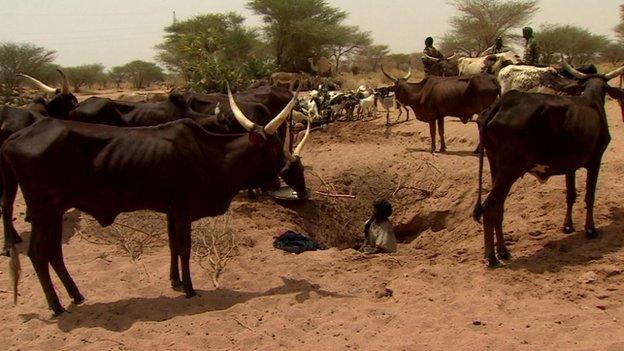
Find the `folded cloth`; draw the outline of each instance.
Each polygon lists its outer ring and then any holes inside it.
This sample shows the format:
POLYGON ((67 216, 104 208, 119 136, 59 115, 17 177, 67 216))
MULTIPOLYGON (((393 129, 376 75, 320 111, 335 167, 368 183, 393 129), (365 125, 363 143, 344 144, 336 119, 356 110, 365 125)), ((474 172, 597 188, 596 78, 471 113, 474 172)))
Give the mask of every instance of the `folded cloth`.
POLYGON ((324 245, 317 242, 312 239, 294 231, 288 230, 275 239, 273 245, 276 248, 292 253, 296 253, 298 254, 306 251, 325 250, 326 248, 324 245))

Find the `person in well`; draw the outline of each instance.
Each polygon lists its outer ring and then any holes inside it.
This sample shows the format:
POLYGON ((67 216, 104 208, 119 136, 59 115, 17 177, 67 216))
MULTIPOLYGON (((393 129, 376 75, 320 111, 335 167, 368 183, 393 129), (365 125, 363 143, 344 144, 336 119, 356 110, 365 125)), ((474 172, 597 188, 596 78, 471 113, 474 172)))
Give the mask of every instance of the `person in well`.
POLYGON ((373 202, 373 212, 370 218, 365 224, 364 231, 365 242, 361 250, 366 253, 389 253, 396 252, 397 248, 396 238, 389 218, 392 213, 392 205, 386 200, 380 199, 373 202))

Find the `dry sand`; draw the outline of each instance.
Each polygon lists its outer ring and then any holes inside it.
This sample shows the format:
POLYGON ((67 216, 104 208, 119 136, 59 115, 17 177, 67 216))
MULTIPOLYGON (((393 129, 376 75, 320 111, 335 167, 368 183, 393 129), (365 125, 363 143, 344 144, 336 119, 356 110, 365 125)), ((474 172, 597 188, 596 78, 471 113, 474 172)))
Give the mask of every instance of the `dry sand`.
MULTIPOLYGON (((221 276, 221 289, 213 289, 209 274, 193 261, 192 274, 199 296, 189 299, 168 287, 169 252, 163 235, 134 262, 119 245, 108 245, 87 240, 84 215, 72 210, 66 215, 64 252, 67 266, 87 300, 81 306, 72 306, 62 286, 53 274, 60 298, 69 311, 52 320, 39 284, 28 259, 22 255, 23 272, 18 305, 13 307, 5 256, 0 259, 0 324, 0 349, 187 350, 274 350, 278 349, 341 350, 477 350, 624 350, 624 207, 623 125, 618 105, 609 100, 608 111, 613 140, 606 151, 598 185, 595 216, 600 238, 588 241, 583 235, 585 170, 578 172, 579 200, 573 213, 577 232, 568 236, 560 232, 565 212, 565 177, 554 177, 544 186, 528 175, 515 184, 506 204, 504 227, 512 258, 500 269, 490 270, 483 264, 482 227, 469 218, 475 199, 478 159, 471 153, 477 142, 476 124, 446 119, 447 154, 429 154, 428 125, 414 120, 385 128, 385 118, 365 122, 337 123, 314 133, 302 155, 311 189, 357 196, 353 199, 335 199, 316 195, 308 203, 284 207, 265 197, 253 202, 240 195, 233 202, 229 213, 231 226, 246 243, 221 276), (393 220, 402 239, 398 253, 391 255, 363 255, 348 247, 356 241, 374 198, 386 195, 396 208, 393 220), (291 228, 310 235, 336 248, 294 256, 272 248, 273 236, 291 228)), ((28 240, 30 227, 22 221, 23 201, 20 197, 16 210, 18 231, 28 240)), ((166 227, 153 226, 163 234, 166 227)))

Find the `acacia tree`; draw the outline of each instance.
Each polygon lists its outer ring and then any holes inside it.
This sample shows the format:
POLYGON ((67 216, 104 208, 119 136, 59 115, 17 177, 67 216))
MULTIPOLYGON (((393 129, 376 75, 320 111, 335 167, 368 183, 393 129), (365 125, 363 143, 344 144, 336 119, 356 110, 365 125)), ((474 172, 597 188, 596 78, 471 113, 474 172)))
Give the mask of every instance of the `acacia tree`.
POLYGON ((184 21, 179 21, 165 28, 166 35, 163 43, 157 46, 159 53, 156 59, 164 64, 170 71, 180 74, 189 84, 192 88, 204 91, 225 91, 226 80, 235 88, 253 79, 266 77, 272 69, 271 63, 263 54, 262 45, 255 30, 243 26, 244 18, 236 13, 230 12, 223 14, 203 14, 184 21))
POLYGON ((354 59, 354 64, 361 69, 368 71, 377 71, 380 67, 380 65, 384 59, 389 53, 389 49, 387 45, 370 45, 363 48, 359 53, 354 59))
POLYGON ((335 71, 339 73, 341 61, 346 60, 358 53, 363 48, 371 44, 370 32, 361 32, 358 26, 344 26, 337 31, 335 38, 335 43, 328 45, 331 55, 334 60, 335 71))
POLYGON ((81 87, 94 84, 101 83, 105 81, 106 76, 104 72, 104 66, 99 63, 94 64, 88 64, 71 67, 64 67, 63 70, 68 77, 69 81, 73 85, 73 89, 75 92, 79 92, 81 87))
POLYGON ((113 82, 114 82, 117 89, 121 88, 121 84, 125 81, 127 77, 127 73, 124 68, 123 66, 115 66, 110 69, 108 73, 108 79, 113 82))
POLYGON ((113 67, 109 73, 109 78, 113 79, 118 88, 123 80, 128 80, 132 83, 133 87, 137 89, 154 82, 161 81, 164 79, 164 74, 162 68, 153 63, 139 60, 135 60, 122 66, 113 67))
POLYGON ((336 53, 339 61, 344 54, 344 50, 352 51, 361 46, 364 34, 359 34, 359 30, 355 27, 348 27, 342 24, 347 15, 345 11, 329 6, 325 0, 249 0, 246 6, 255 13, 261 16, 265 25, 263 29, 266 37, 273 48, 277 66, 283 71, 309 71, 308 58, 320 56, 327 53, 333 47, 338 49, 336 53), (350 49, 351 45, 356 47, 350 49))
POLYGON ((624 42, 624 4, 620 6, 620 10, 619 8, 620 14, 620 23, 616 26, 613 29, 616 34, 617 37, 621 43, 624 42))
POLYGON ((450 25, 452 29, 443 36, 441 48, 444 52, 462 52, 470 56, 476 56, 494 43, 496 37, 501 37, 507 41, 519 38, 513 31, 526 25, 533 16, 539 9, 537 0, 454 0, 450 2, 457 10, 459 14, 450 18, 450 25))
POLYGON ((604 47, 600 54, 601 59, 614 65, 618 65, 624 62, 624 47, 622 43, 616 42, 611 42, 606 46, 604 47))
POLYGON ((600 53, 609 45, 609 41, 605 36, 593 34, 589 30, 571 25, 546 25, 541 27, 537 37, 542 57, 541 60, 547 64, 553 63, 559 60, 559 55, 565 55, 570 62, 577 64, 585 64, 597 58, 600 53))
POLYGON ((55 51, 50 50, 27 43, 0 43, 0 89, 4 95, 9 95, 18 84, 18 79, 16 75, 19 73, 25 73, 36 77, 43 66, 52 62, 55 57, 55 51))

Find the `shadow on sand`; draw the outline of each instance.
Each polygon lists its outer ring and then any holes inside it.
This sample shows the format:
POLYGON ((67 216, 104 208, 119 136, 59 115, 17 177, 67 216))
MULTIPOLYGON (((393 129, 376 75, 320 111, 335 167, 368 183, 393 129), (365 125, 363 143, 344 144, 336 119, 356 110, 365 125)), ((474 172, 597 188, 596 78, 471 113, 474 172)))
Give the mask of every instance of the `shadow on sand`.
MULTIPOLYGON (((80 220, 80 216, 81 212, 76 209, 72 209, 64 214, 63 219, 63 228, 62 243, 65 244, 73 237, 79 228, 78 227, 80 220)), ((17 246, 19 252, 25 255, 27 254, 31 235, 31 230, 19 232, 20 237, 22 238, 23 242, 18 245, 17 246)))
MULTIPOLYGON (((260 292, 254 292, 236 291, 228 289, 219 289, 210 291, 198 290, 198 296, 188 299, 183 295, 172 297, 163 296, 150 298, 143 298, 139 297, 104 303, 89 304, 87 300, 83 305, 69 305, 67 311, 57 318, 56 322, 60 330, 67 332, 80 328, 102 328, 112 331, 124 331, 130 328, 138 321, 150 321, 157 322, 167 320, 177 316, 201 314, 207 312, 225 310, 242 303, 261 297, 277 295, 286 295, 296 293, 295 298, 297 302, 302 303, 311 298, 312 291, 321 297, 347 298, 352 296, 339 294, 321 289, 318 285, 312 284, 305 279, 299 280, 282 277, 283 285, 260 292)), ((40 316, 32 314, 21 315, 22 319, 45 319, 40 316)))
MULTIPOLYGON (((457 151, 449 150, 447 149, 445 152, 441 153, 438 151, 435 152, 436 155, 447 155, 463 157, 478 157, 479 155, 474 153, 473 150, 461 150, 457 151)), ((412 153, 426 153, 431 154, 430 149, 428 148, 406 148, 406 151, 412 153)))
MULTIPOLYGON (((608 225, 598 228, 599 237, 595 239, 588 239, 585 235, 583 230, 578 230, 574 233, 553 241, 545 242, 544 246, 536 251, 526 256, 511 259, 504 267, 507 269, 518 270, 527 270, 534 273, 557 272, 566 267, 583 265, 595 260, 601 259, 605 254, 616 252, 620 250, 624 245, 624 235, 622 235, 624 228, 624 210, 614 207, 610 209, 610 218, 612 222, 608 225)), ((576 223, 580 223, 577 218, 576 223)))

